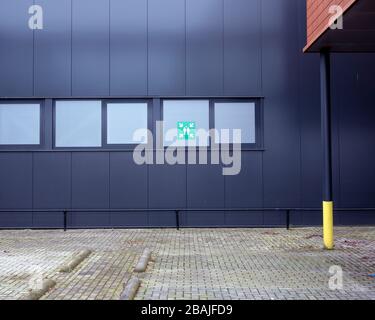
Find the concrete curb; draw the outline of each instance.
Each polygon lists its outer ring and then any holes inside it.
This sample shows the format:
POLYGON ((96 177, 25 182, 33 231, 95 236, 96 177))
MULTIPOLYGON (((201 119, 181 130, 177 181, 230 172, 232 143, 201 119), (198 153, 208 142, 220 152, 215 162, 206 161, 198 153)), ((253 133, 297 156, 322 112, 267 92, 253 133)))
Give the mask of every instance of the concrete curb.
POLYGON ((41 288, 37 289, 31 289, 28 294, 27 294, 20 299, 22 300, 37 300, 39 299, 52 288, 56 285, 56 282, 50 279, 44 279, 41 285, 41 288))
POLYGON ((67 263, 61 266, 58 270, 60 272, 70 272, 77 266, 85 259, 90 255, 92 251, 87 249, 82 251, 81 251, 76 255, 73 256, 71 260, 67 263))
POLYGON ((136 294, 141 283, 139 279, 136 277, 132 277, 127 283, 123 291, 120 296, 120 300, 133 300, 136 294))
POLYGON ((134 269, 134 272, 139 272, 137 273, 144 272, 145 272, 146 269, 149 261, 151 260, 151 252, 150 250, 146 248, 143 252, 140 258, 139 259, 137 264, 134 269))

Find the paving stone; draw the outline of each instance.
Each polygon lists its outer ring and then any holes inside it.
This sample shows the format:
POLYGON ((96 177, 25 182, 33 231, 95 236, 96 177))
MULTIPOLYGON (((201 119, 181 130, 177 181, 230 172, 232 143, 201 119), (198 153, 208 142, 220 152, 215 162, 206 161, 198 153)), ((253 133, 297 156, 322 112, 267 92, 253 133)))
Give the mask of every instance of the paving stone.
POLYGON ((321 228, 306 228, 287 230, 279 229, 276 234, 268 229, 183 229, 179 231, 173 229, 91 230, 70 230, 66 232, 58 230, 0 230, 0 299, 18 299, 28 290, 30 278, 36 271, 57 281, 57 285, 40 299, 118 299, 123 289, 123 283, 130 279, 135 265, 145 248, 149 248, 156 258, 141 276, 142 284, 135 299, 164 299, 168 300, 183 299, 246 299, 303 300, 332 299, 375 300, 375 280, 367 275, 375 272, 375 227, 337 227, 335 231, 336 247, 333 251, 322 250, 321 228), (94 252, 69 274, 57 273, 57 267, 67 261, 71 255, 85 249, 90 249, 94 252), (328 283, 331 276, 328 269, 334 265, 343 268, 343 290, 330 290, 328 283))

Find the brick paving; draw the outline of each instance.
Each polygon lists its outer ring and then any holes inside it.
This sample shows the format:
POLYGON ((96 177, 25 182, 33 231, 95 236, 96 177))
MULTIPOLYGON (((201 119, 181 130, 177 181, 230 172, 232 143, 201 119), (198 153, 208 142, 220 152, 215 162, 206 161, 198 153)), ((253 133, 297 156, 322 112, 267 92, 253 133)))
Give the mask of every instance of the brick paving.
POLYGON ((133 274, 133 269, 139 257, 146 247, 152 250, 156 261, 150 263, 145 273, 139 275, 142 282, 136 299, 292 299, 375 299, 375 278, 368 276, 375 273, 375 228, 368 227, 344 228, 335 228, 336 246, 334 251, 322 250, 321 230, 317 228, 307 228, 287 230, 281 229, 186 229, 178 231, 173 229, 121 230, 70 230, 65 232, 58 230, 0 230, 0 299, 19 299, 27 292, 33 275, 38 272, 56 281, 57 285, 40 299, 118 299, 123 289, 123 283, 127 282, 133 274), (85 249, 92 249, 92 254, 70 273, 60 273, 56 270, 75 253, 85 249), (330 277, 329 268, 335 264, 343 269, 343 289, 330 291, 328 284, 330 277))

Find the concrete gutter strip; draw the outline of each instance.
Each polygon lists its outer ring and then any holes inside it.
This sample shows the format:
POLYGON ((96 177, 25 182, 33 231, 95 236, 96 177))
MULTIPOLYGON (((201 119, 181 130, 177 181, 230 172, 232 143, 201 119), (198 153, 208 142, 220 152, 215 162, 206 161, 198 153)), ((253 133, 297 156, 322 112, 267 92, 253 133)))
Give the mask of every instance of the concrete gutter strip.
POLYGON ((151 252, 150 250, 146 248, 143 252, 137 264, 134 269, 134 272, 145 272, 146 269, 149 261, 151 260, 151 252))
POLYGON ((132 277, 128 282, 120 296, 120 300, 133 300, 140 286, 140 280, 136 277, 132 277))
POLYGON ((77 266, 85 259, 91 254, 91 250, 90 250, 87 249, 80 252, 76 255, 72 257, 72 258, 68 263, 63 265, 59 268, 59 272, 70 272, 77 266))
POLYGON ((56 285, 56 282, 50 279, 44 279, 42 283, 40 288, 36 289, 31 289, 28 294, 27 294, 20 299, 22 300, 38 300, 52 288, 56 285))

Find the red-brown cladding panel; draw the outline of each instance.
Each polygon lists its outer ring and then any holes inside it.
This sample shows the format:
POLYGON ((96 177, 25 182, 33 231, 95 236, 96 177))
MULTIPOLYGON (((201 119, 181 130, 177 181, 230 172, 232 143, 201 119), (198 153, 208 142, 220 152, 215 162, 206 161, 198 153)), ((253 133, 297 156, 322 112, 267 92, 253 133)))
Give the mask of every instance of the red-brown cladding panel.
POLYGON ((326 30, 329 26, 329 22, 332 15, 328 9, 332 6, 340 6, 344 12, 350 7, 358 0, 307 0, 307 44, 306 49, 312 45, 326 30))

